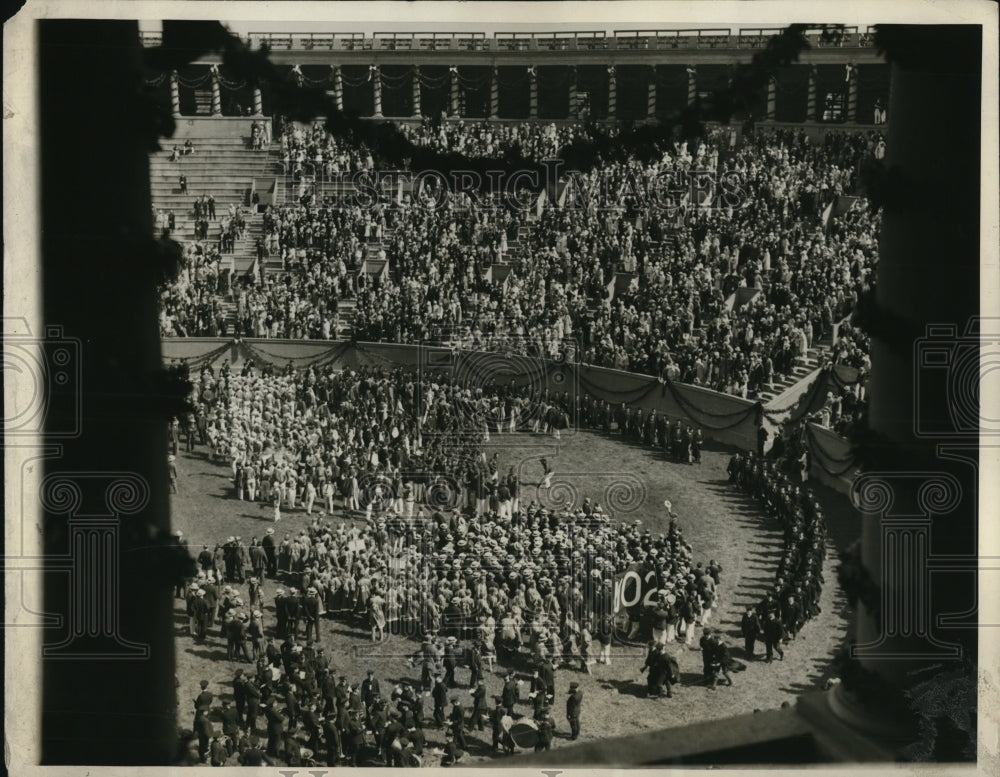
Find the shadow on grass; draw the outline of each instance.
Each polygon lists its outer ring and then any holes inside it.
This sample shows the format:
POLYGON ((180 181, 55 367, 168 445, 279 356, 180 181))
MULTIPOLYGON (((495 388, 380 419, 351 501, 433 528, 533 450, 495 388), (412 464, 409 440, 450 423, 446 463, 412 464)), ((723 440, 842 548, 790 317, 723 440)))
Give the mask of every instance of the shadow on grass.
POLYGON ((631 679, 618 680, 612 679, 599 681, 600 687, 606 690, 614 689, 618 694, 642 698, 647 698, 647 686, 645 682, 640 683, 631 679))

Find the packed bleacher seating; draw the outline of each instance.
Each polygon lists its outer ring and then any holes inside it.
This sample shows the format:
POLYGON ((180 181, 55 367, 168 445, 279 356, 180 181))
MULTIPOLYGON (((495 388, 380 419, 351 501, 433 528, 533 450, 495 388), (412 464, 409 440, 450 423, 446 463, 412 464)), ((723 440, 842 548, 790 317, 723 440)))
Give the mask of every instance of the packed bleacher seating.
MULTIPOLYGON (((698 144, 676 144, 652 164, 628 157, 601 163, 594 171, 561 186, 563 203, 548 201, 536 212, 504 200, 449 193, 442 208, 417 207, 410 193, 389 193, 376 208, 338 201, 321 185, 324 175, 379 168, 378 155, 361 144, 333 138, 318 123, 309 129, 287 123, 279 136, 284 166, 299 178, 299 200, 269 208, 264 217, 263 250, 281 260, 282 274, 271 274, 238 294, 247 301, 237 319, 237 333, 256 336, 318 338, 338 335, 337 301, 355 296, 352 336, 361 340, 448 342, 458 346, 507 348, 512 340, 535 342, 552 354, 568 349, 585 362, 673 378, 746 397, 757 396, 784 376, 850 312, 861 293, 874 282, 879 222, 860 198, 847 213, 829 218, 823 211, 837 196, 857 191, 860 163, 880 139, 874 134, 828 133, 822 143, 810 142, 803 132, 758 130, 737 147, 730 129, 714 130, 698 144), (701 208, 687 194, 667 208, 641 195, 657 180, 704 169, 740 182, 737 199, 701 208), (371 255, 388 262, 388 277, 366 276, 363 266, 371 255), (631 286, 609 293, 617 272, 635 276, 631 286), (490 278, 494 263, 510 268, 502 280, 490 278)), ((513 149, 546 157, 581 129, 534 123, 499 125, 477 122, 436 125, 428 122, 406 130, 414 141, 443 150, 490 156, 513 149)), ((182 323, 174 331, 204 329, 182 323)))

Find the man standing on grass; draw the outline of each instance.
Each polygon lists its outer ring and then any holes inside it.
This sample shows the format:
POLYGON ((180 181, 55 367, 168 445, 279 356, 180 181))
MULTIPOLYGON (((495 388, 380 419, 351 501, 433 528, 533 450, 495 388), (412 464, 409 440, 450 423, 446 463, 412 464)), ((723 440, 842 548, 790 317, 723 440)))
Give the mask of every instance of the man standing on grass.
POLYGON ((753 605, 747 605, 746 611, 741 620, 741 631, 744 638, 744 644, 745 656, 747 660, 754 660, 754 650, 756 641, 761 632, 761 625, 756 610, 753 605))
POLYGON ((566 713, 571 731, 570 739, 574 740, 578 739, 580 732, 580 716, 582 708, 583 692, 579 687, 579 682, 572 682, 569 687, 569 694, 566 704, 566 713))

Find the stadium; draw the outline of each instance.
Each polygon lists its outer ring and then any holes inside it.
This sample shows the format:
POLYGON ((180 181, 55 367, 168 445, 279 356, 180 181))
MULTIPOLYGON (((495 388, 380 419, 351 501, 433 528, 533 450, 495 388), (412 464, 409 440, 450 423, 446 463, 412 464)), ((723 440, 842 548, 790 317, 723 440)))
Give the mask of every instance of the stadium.
MULTIPOLYGON (((109 638, 105 657, 142 656, 142 643, 174 646, 121 682, 150 680, 147 763, 306 768, 784 764, 975 759, 975 719, 933 708, 933 693, 967 694, 976 651, 960 616, 929 625, 930 612, 960 611, 974 581, 962 559, 968 533, 934 529, 975 509, 974 448, 939 457, 923 481, 933 444, 969 432, 953 411, 955 384, 924 380, 915 391, 912 366, 969 365, 978 335, 957 312, 969 293, 962 262, 940 290, 898 257, 945 238, 902 228, 890 169, 927 149, 896 126, 911 119, 923 66, 908 71, 906 27, 821 25, 571 29, 568 25, 422 29, 413 24, 278 26, 192 22, 143 23, 122 33, 121 47, 149 113, 130 154, 148 154, 148 199, 115 199, 151 222, 157 260, 141 278, 117 277, 110 285, 144 284, 119 315, 156 310, 156 328, 116 329, 125 340, 159 342, 160 375, 137 406, 121 390, 107 394, 159 444, 159 475, 137 489, 169 503, 168 517, 139 540, 112 523, 72 522, 68 547, 108 554, 137 542, 121 573, 159 582, 144 595, 94 577, 127 636, 76 613, 63 645, 109 638), (930 321, 958 321, 948 334, 886 309, 884 282, 930 321), (920 597, 934 571, 956 583, 920 597), (891 339, 917 337, 915 353, 891 339)), ((978 90, 979 52, 970 52, 928 88, 950 105, 978 90)), ((50 753, 73 752, 62 735, 81 722, 47 696, 42 715, 50 753)), ((979 209, 949 180, 942 189, 965 220, 979 209)), ((55 470, 40 488, 48 511, 65 497, 55 470)), ((74 688, 86 683, 71 660, 51 670, 74 688)), ((98 362, 120 380, 138 367, 113 358, 98 362)), ((978 142, 948 149, 963 170, 978 142)), ((940 45, 969 49, 960 27, 940 45)), ((969 247, 948 231, 955 257, 969 247)))

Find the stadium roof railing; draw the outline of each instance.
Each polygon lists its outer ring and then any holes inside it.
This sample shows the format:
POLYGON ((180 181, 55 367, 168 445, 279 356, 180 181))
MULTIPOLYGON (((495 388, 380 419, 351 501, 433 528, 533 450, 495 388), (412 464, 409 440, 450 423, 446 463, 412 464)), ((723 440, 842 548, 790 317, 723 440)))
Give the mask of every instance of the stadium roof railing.
MULTIPOLYGON (((472 51, 561 51, 619 49, 626 50, 700 48, 729 48, 752 49, 765 47, 770 38, 783 30, 779 27, 740 28, 735 35, 730 28, 648 29, 614 30, 612 34, 599 30, 526 32, 498 31, 490 39, 485 32, 399 32, 379 31, 369 34, 362 32, 325 33, 273 32, 250 32, 245 40, 254 50, 264 44, 276 51, 322 50, 335 51, 442 51, 449 50, 472 51)), ((813 48, 855 48, 872 46, 875 27, 844 26, 840 36, 824 36, 822 26, 806 29, 806 39, 813 48)), ((152 47, 162 45, 162 32, 141 32, 140 37, 143 46, 152 47)))

